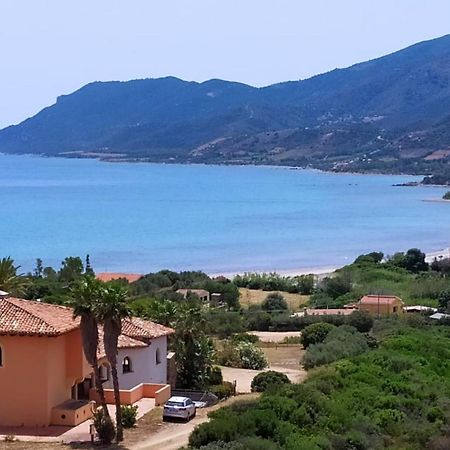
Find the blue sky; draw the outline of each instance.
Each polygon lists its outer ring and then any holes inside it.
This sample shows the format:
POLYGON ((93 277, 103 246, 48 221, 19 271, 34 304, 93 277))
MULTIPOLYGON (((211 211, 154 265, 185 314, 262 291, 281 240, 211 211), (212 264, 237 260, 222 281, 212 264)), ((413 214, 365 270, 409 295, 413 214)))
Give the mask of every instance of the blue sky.
POLYGON ((417 42, 450 33, 450 1, 444 0, 173 0, 2 0, 0 4, 0 127, 19 122, 54 102, 58 95, 69 93, 94 80, 121 80, 172 75, 189 80, 202 81, 211 78, 235 80, 259 86, 287 80, 295 80, 383 55, 417 42))

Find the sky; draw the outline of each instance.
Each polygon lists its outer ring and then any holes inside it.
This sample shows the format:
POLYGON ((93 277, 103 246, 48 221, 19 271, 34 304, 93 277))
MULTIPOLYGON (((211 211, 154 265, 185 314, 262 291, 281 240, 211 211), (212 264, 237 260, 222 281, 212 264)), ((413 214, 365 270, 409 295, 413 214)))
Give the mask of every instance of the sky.
POLYGON ((415 43, 450 33, 450 1, 444 0, 126 0, 0 0, 0 128, 20 122, 55 102, 58 95, 67 94, 92 81, 123 80, 175 76, 188 80, 203 81, 213 77, 261 86, 288 80, 298 80, 339 67, 344 67, 389 53, 415 43))

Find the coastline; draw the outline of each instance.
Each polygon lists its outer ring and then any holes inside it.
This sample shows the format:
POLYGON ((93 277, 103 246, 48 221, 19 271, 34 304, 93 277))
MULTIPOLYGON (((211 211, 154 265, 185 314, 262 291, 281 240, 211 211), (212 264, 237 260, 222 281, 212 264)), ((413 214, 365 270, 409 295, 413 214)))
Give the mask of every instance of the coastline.
MULTIPOLYGON (((296 269, 264 270, 253 270, 237 271, 207 272, 205 273, 212 278, 219 277, 225 277, 231 279, 238 275, 243 275, 246 273, 268 274, 273 273, 287 277, 292 277, 304 275, 314 275, 320 277, 324 277, 330 275, 344 266, 312 266, 310 267, 304 267, 296 269)), ((131 282, 146 274, 139 273, 121 272, 100 272, 97 276, 104 280, 108 281, 115 278, 127 278, 131 282)), ((450 258, 450 246, 436 251, 427 252, 425 259, 427 263, 446 258, 450 258)))

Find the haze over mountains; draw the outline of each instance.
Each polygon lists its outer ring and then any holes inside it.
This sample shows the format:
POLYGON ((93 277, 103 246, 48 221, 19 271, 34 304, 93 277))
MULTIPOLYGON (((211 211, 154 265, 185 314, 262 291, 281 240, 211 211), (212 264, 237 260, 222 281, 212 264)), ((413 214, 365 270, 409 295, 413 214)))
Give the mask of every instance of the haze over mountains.
POLYGON ((94 82, 69 95, 59 97, 56 103, 18 125, 0 130, 0 152, 35 153, 48 155, 100 153, 109 159, 139 159, 153 161, 308 165, 339 170, 373 170, 421 173, 427 171, 446 170, 450 159, 450 34, 441 38, 420 43, 384 57, 327 73, 306 80, 287 82, 261 88, 220 80, 210 80, 203 83, 189 82, 172 77, 121 82, 94 82))

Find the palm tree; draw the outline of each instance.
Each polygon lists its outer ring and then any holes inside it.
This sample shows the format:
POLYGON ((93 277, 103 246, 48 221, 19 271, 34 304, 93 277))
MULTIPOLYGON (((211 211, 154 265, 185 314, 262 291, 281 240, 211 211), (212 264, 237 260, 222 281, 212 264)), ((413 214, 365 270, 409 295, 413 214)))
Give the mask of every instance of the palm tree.
POLYGON ((118 341, 122 331, 122 318, 129 317, 130 313, 127 303, 127 290, 116 284, 111 284, 104 289, 101 301, 98 306, 97 312, 99 320, 103 325, 103 335, 105 352, 110 365, 114 391, 116 410, 116 427, 117 431, 116 438, 117 442, 123 441, 122 415, 117 367, 118 341))
POLYGON ((17 273, 21 266, 14 266, 14 260, 9 257, 4 258, 0 259, 0 289, 7 292, 18 295, 22 294, 25 282, 23 275, 17 273))
POLYGON ((73 308, 73 313, 74 317, 80 317, 80 327, 83 349, 86 359, 93 370, 96 388, 105 415, 109 417, 105 396, 101 379, 100 369, 98 363, 98 344, 99 340, 98 323, 96 313, 97 309, 97 305, 102 295, 103 287, 101 282, 92 277, 87 276, 82 278, 75 283, 71 289, 72 298, 71 305, 73 308))

